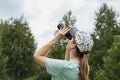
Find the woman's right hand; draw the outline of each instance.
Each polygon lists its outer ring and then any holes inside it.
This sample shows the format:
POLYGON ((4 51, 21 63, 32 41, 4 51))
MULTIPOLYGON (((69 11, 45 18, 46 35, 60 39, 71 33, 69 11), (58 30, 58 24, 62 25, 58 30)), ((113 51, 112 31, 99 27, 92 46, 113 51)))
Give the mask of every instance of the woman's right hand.
POLYGON ((66 27, 62 28, 64 29, 60 29, 57 33, 56 38, 60 40, 64 37, 67 32, 68 34, 68 32, 70 29, 66 27))

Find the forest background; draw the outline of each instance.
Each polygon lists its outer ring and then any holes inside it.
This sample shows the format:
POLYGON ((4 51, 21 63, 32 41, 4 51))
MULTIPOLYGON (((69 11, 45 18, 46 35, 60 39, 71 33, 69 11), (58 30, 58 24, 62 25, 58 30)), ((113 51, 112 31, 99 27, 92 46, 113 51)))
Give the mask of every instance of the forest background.
MULTIPOLYGON (((16 18, 12 17, 9 19, 3 20, 5 19, 1 19, 0 24, 0 80, 46 80, 50 80, 50 75, 45 72, 47 71, 34 61, 33 56, 37 48, 37 43, 31 30, 29 26, 29 22, 28 21, 24 19, 24 16, 20 16, 20 18, 16 18)), ((119 74, 120 74, 119 68, 120 66, 120 54, 119 56, 120 50, 120 22, 118 18, 120 13, 118 13, 111 7, 110 7, 105 3, 101 5, 101 6, 96 12, 95 10, 95 15, 94 30, 90 33, 93 38, 94 42, 94 45, 92 50, 88 56, 89 63, 90 67, 89 80, 119 80, 120 78, 119 74)), ((65 47, 68 39, 66 37, 62 40, 53 47, 48 55, 51 58, 64 59, 65 47)), ((62 23, 66 25, 64 26, 71 27, 75 26, 77 20, 76 15, 73 15, 74 11, 73 13, 70 9, 67 13, 62 16, 61 15, 62 19, 59 20, 59 23, 62 23)), ((56 31, 54 31, 56 34, 57 29, 55 25, 56 31)), ((43 37, 47 37, 47 34, 46 36, 43 37)))

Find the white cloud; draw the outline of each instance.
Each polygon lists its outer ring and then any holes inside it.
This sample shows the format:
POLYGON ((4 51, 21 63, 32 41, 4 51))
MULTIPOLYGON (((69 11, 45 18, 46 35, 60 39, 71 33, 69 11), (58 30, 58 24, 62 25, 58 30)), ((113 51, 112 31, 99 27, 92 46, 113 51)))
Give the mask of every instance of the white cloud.
POLYGON ((120 13, 119 10, 120 9, 119 6, 120 1, 118 0, 103 0, 105 1, 97 0, 63 0, 21 0, 17 1, 15 0, 11 0, 11 2, 8 0, 3 0, 5 1, 0 1, 0 10, 2 10, 4 8, 5 11, 1 11, 0 16, 2 18, 11 16, 15 17, 18 16, 18 17, 22 14, 24 14, 24 16, 29 23, 31 29, 33 34, 34 34, 35 38, 38 43, 38 47, 42 46, 44 44, 50 40, 50 39, 54 37, 54 32, 57 30, 56 25, 58 24, 59 20, 61 20, 63 15, 69 10, 71 9, 73 13, 73 15, 75 15, 77 20, 76 25, 80 30, 85 30, 83 31, 91 32, 93 30, 94 26, 95 11, 97 11, 99 9, 100 5, 104 3, 104 2, 108 4, 108 6, 114 7, 114 9, 120 13), (7 5, 2 5, 1 2, 7 2, 7 5))

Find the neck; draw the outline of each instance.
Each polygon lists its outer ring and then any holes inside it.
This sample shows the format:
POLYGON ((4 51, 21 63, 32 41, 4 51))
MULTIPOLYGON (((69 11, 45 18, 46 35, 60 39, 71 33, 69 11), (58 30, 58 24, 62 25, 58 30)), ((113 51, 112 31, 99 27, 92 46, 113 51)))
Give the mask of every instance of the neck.
POLYGON ((78 58, 76 51, 74 50, 73 49, 70 53, 70 60, 79 60, 80 58, 79 56, 78 58))

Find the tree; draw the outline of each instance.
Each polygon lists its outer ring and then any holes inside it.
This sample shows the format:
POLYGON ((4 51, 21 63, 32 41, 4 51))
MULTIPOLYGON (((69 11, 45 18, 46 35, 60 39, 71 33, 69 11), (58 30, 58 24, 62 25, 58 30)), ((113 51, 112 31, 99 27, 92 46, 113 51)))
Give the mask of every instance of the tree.
POLYGON ((98 70, 100 71, 96 74, 98 74, 95 79, 96 80, 101 80, 101 78, 100 77, 104 78, 102 80, 119 80, 120 78, 119 73, 120 75, 120 72, 118 71, 120 67, 120 54, 119 56, 120 50, 120 35, 116 35, 114 38, 114 40, 113 44, 109 50, 108 51, 108 56, 103 57, 104 63, 104 70, 98 70))
POLYGON ((90 68, 90 76, 91 80, 95 80, 94 79, 96 76, 96 72, 100 70, 101 69, 103 69, 103 57, 108 55, 108 52, 107 51, 111 46, 113 42, 113 38, 115 34, 116 35, 120 34, 120 26, 118 22, 117 23, 117 18, 118 16, 114 10, 113 12, 113 9, 108 7, 106 4, 103 4, 99 10, 100 11, 96 12, 96 16, 95 21, 96 19, 95 25, 95 29, 93 33, 92 34, 94 42, 94 44, 93 48, 89 57, 89 62, 91 67, 90 68))
POLYGON ((120 71, 118 71, 120 67, 120 54, 119 56, 120 50, 120 34, 119 36, 115 36, 114 38, 114 42, 112 46, 108 51, 108 55, 106 58, 106 56, 103 58, 104 62, 105 73, 107 78, 108 78, 108 80, 111 80, 109 79, 113 80, 119 80, 120 78, 119 73, 120 75, 120 71))
POLYGON ((2 51, 2 55, 6 56, 8 57, 7 64, 6 64, 8 69, 7 72, 7 73, 11 78, 13 80, 21 80, 25 78, 33 76, 35 73, 35 63, 33 59, 33 55, 36 48, 36 46, 35 41, 30 29, 29 30, 28 23, 25 21, 24 21, 22 17, 20 19, 16 19, 10 18, 12 19, 1 22, 1 25, 3 29, 2 36, 2 46, 3 50, 2 51))
POLYGON ((0 23, 0 79, 9 80, 9 76, 8 78, 6 71, 7 73, 6 65, 7 59, 8 58, 3 55, 2 54, 2 39, 1 41, 2 35, 1 37, 2 33, 2 27, 0 23))

